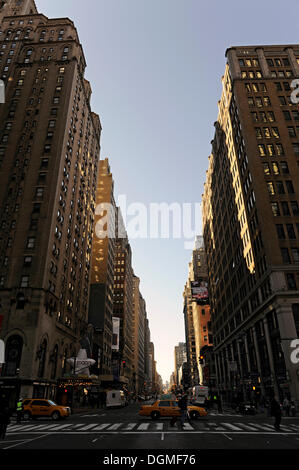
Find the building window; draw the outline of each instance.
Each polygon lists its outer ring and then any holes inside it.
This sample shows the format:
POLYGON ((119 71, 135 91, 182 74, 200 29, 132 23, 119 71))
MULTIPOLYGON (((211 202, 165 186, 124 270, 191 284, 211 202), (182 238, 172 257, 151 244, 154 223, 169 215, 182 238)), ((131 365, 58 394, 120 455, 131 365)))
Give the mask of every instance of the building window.
POLYGON ((291 248, 291 251, 294 264, 295 263, 299 263, 299 248, 291 248))
POLYGON ((297 289, 296 282, 294 274, 290 273, 288 273, 286 274, 287 286, 289 290, 295 290, 297 289))
POLYGON ((36 189, 35 197, 37 198, 41 198, 42 196, 43 198, 44 188, 36 188, 36 189))
POLYGON ((273 202, 275 203, 271 203, 271 206, 273 214, 275 217, 280 216, 280 211, 279 206, 277 202, 273 202))
POLYGON ((288 264, 290 263, 290 259, 289 252, 288 248, 281 248, 282 261, 284 264, 288 264))
POLYGON ((36 241, 35 237, 29 237, 27 241, 27 247, 28 249, 32 249, 35 248, 35 241, 36 241))
POLYGON ((288 232, 288 237, 291 239, 296 239, 296 236, 293 224, 286 224, 287 234, 288 232))
POLYGON ((276 228, 278 237, 279 239, 283 239, 287 238, 285 236, 284 228, 282 224, 276 224, 276 228))
POLYGON ((294 193, 294 189, 293 184, 291 180, 287 180, 286 183, 287 192, 290 194, 293 194, 294 193))
POLYGON ((296 201, 291 201, 291 208, 294 216, 298 216, 299 215, 299 211, 298 202, 296 201))
POLYGON ((9 338, 6 343, 5 353, 5 357, 4 376, 12 377, 17 375, 17 370, 19 369, 21 361, 23 342, 22 338, 16 335, 9 338))
POLYGON ((268 191, 270 195, 274 195, 275 194, 275 190, 273 182, 267 182, 268 191))
POLYGON ((41 378, 44 376, 45 368, 46 356, 47 348, 47 344, 46 340, 44 340, 40 347, 40 348, 37 354, 39 359, 38 377, 41 378))
POLYGON ((32 256, 26 256, 24 259, 24 267, 30 267, 32 263, 32 256))
POLYGON ((23 288, 29 287, 29 276, 25 275, 26 276, 22 276, 21 279, 20 287, 23 288))

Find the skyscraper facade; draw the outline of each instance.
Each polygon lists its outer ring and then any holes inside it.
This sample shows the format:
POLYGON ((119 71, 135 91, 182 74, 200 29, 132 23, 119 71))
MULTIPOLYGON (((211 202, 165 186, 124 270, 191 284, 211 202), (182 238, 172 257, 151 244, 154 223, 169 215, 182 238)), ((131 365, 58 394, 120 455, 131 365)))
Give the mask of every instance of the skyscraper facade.
POLYGON ((34 1, 21 1, 1 2, 0 19, 0 78, 5 82, 5 103, 0 105, 0 204, 1 210, 0 233, 0 287, 2 326, 0 334, 6 345, 6 361, 2 371, 1 382, 13 387, 15 378, 22 394, 29 396, 54 396, 57 379, 69 371, 67 360, 79 350, 79 342, 88 324, 88 311, 91 256, 101 130, 100 120, 90 107, 91 86, 84 77, 86 62, 75 26, 69 18, 51 19, 38 13, 34 1))
POLYGON ((89 308, 89 322, 95 327, 95 356, 100 357, 99 370, 101 376, 112 375, 112 344, 113 326, 112 322, 113 312, 114 270, 115 251, 116 209, 114 197, 114 183, 109 162, 107 158, 99 162, 99 171, 97 185, 95 220, 95 227, 92 248, 91 277, 89 308))
POLYGON ((145 368, 146 354, 145 345, 146 335, 145 331, 146 323, 146 306, 145 301, 139 289, 140 283, 140 279, 134 275, 133 280, 133 337, 134 341, 133 352, 134 362, 135 388, 136 392, 141 393, 145 390, 146 381, 145 368))
POLYGON ((124 225, 122 218, 120 209, 117 207, 116 226, 115 259, 114 262, 114 285, 113 308, 113 317, 119 320, 119 349, 112 354, 114 376, 125 377, 126 382, 131 390, 134 388, 133 381, 134 383, 134 360, 133 351, 134 347, 133 324, 133 278, 134 274, 132 266, 132 251, 124 225))
POLYGON ((299 77, 299 45, 294 45, 232 47, 226 51, 227 63, 222 81, 223 89, 212 147, 203 198, 203 214, 204 238, 207 254, 212 321, 217 370, 217 381, 220 390, 232 397, 259 399, 274 393, 281 397, 286 396, 299 401, 299 367, 294 360, 292 344, 299 334, 299 128, 299 107, 292 97, 294 79, 299 77))

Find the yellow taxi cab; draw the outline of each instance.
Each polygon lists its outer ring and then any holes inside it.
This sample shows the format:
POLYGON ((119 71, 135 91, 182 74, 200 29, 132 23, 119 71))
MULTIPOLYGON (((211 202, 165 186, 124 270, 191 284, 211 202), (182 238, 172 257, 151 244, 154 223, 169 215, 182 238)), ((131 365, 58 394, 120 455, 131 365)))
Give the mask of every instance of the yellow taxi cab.
POLYGON ((71 413, 70 407, 57 405, 56 403, 51 400, 45 399, 24 399, 23 403, 24 407, 23 416, 25 421, 31 418, 44 417, 51 417, 54 421, 59 419, 68 417, 71 413))
MULTIPOLYGON (((180 416, 181 412, 180 408, 178 406, 178 401, 174 400, 158 400, 150 405, 144 405, 140 407, 139 414, 141 416, 148 416, 153 419, 157 419, 161 417, 171 417, 180 416)), ((193 405, 189 405, 188 408, 189 415, 191 419, 196 419, 199 417, 207 416, 207 412, 205 408, 193 405)))

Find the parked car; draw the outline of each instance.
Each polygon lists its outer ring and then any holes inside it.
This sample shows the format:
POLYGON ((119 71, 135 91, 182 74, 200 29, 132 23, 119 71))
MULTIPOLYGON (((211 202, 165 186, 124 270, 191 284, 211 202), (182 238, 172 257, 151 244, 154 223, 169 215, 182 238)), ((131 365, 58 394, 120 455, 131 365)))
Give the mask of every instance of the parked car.
MULTIPOLYGON (((141 416, 147 416, 153 419, 157 419, 161 417, 171 417, 180 416, 181 412, 180 408, 178 406, 178 401, 172 400, 156 400, 153 404, 149 405, 144 405, 140 407, 139 414, 141 416)), ((191 419, 196 419, 199 417, 207 416, 207 411, 202 407, 190 405, 188 408, 189 415, 191 419)))
POLYGON ((50 417, 54 420, 56 420, 70 416, 71 412, 70 407, 57 405, 56 403, 51 400, 45 399, 26 399, 23 401, 24 409, 23 414, 24 420, 28 420, 32 418, 43 417, 50 417))

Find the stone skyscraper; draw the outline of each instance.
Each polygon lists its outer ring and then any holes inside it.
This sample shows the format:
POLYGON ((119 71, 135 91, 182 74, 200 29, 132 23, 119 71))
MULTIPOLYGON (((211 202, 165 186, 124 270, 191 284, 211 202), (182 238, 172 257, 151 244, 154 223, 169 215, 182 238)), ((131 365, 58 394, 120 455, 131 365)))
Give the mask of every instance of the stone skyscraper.
POLYGON ((91 86, 84 77, 86 65, 84 54, 75 26, 69 18, 51 19, 37 12, 34 1, 0 2, 0 78, 4 81, 6 90, 5 104, 0 104, 0 204, 1 210, 0 231, 0 287, 2 326, 0 337, 6 342, 6 359, 1 378, 8 386, 21 383, 21 393, 30 396, 54 396, 57 379, 67 372, 67 361, 79 348, 78 342, 87 327, 91 255, 101 129, 99 116, 92 112, 90 104, 91 86), (18 374, 18 382, 13 381, 18 374))
POLYGON ((293 80, 299 77, 299 45, 243 46, 229 48, 226 53, 227 63, 222 81, 223 89, 209 163, 203 198, 204 239, 208 263, 211 311, 218 384, 219 388, 228 395, 237 393, 240 399, 250 399, 273 394, 291 397, 299 402, 299 366, 292 358, 292 341, 298 338, 299 328, 299 106, 292 98, 293 80))

